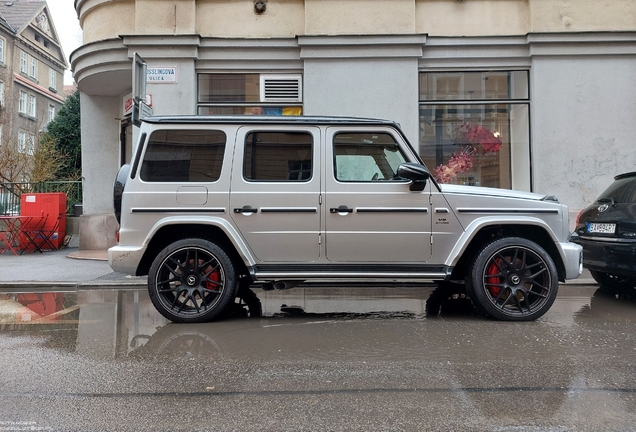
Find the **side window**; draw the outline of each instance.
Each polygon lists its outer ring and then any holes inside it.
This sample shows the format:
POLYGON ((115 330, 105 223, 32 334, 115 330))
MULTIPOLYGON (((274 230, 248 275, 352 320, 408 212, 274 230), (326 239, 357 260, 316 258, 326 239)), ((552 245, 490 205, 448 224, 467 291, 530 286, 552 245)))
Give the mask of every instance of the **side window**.
POLYGON ((347 132, 334 135, 334 170, 336 179, 340 181, 382 181, 403 180, 397 176, 398 166, 406 160, 398 145, 389 133, 367 133, 347 132))
POLYGON ((249 181, 295 181, 300 182, 309 181, 312 177, 312 171, 313 139, 312 135, 306 132, 268 132, 251 132, 246 137, 243 170, 244 178, 249 181))
POLYGON ((226 143, 226 134, 221 131, 199 130, 168 130, 154 132, 150 137, 140 172, 141 179, 150 182, 212 182, 218 180, 220 176, 226 143))

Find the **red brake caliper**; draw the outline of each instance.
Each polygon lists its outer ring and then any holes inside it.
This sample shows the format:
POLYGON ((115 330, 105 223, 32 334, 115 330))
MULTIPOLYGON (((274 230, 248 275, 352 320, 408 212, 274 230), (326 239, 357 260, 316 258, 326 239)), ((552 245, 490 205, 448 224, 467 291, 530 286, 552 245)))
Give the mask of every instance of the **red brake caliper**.
POLYGON ((218 284, 212 282, 219 282, 220 280, 220 271, 216 270, 208 276, 207 280, 204 284, 207 289, 212 290, 218 290, 219 286, 218 284))
MULTIPOLYGON (((497 297, 501 291, 501 286, 494 286, 501 283, 501 277, 487 277, 486 280, 487 289, 493 297, 497 297)), ((488 266, 486 273, 488 275, 494 275, 502 273, 498 266, 501 262, 501 258, 497 258, 488 266)))

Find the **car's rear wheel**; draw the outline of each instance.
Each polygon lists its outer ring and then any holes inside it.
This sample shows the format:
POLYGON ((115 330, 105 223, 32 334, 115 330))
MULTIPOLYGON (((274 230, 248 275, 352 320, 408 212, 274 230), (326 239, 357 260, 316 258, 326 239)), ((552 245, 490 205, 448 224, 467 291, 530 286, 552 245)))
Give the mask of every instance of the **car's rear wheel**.
POLYGON ((601 289, 606 292, 612 294, 619 294, 628 292, 636 287, 636 278, 630 278, 611 274, 603 272, 590 270, 590 273, 595 280, 599 283, 601 289))
POLYGON ((466 279, 466 289, 476 308, 491 317, 499 320, 514 321, 527 321, 539 318, 549 310, 557 296, 558 286, 558 275, 556 267, 550 255, 539 245, 527 239, 515 237, 508 237, 493 241, 480 249, 475 256, 466 279))
POLYGON ((162 250, 153 262, 148 275, 148 288, 152 303, 163 316, 174 322, 206 322, 217 318, 236 297, 238 285, 235 269, 231 260, 221 247, 209 241, 201 239, 185 239, 173 243, 162 250))

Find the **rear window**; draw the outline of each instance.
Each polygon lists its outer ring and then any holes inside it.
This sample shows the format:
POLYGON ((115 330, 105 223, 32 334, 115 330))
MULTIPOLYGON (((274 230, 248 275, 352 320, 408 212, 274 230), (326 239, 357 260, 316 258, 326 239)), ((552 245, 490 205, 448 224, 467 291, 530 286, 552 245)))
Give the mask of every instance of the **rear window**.
POLYGON ((140 174, 142 180, 149 182, 212 182, 218 180, 221 173, 222 163, 226 145, 226 135, 223 131, 200 130, 167 130, 163 131, 155 131, 150 137, 140 174))
POLYGON ((627 203, 636 203, 636 175, 627 177, 620 178, 614 182, 611 186, 600 195, 599 199, 612 199, 616 204, 627 203))

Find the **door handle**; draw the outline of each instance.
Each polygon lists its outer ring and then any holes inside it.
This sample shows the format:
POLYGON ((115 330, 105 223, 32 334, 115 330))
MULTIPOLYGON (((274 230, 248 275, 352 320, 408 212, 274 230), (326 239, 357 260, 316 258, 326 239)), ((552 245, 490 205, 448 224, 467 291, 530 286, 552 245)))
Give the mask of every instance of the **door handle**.
POLYGON ((233 211, 236 214, 242 213, 243 214, 250 214, 257 213, 259 209, 255 208, 250 207, 252 206, 246 205, 241 208, 234 208, 233 211))
POLYGON ((345 205, 340 205, 339 207, 335 208, 330 208, 330 213, 352 213, 353 211, 353 209, 349 208, 345 205))

